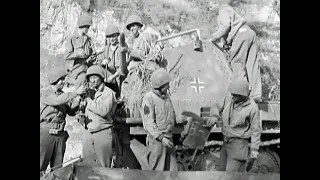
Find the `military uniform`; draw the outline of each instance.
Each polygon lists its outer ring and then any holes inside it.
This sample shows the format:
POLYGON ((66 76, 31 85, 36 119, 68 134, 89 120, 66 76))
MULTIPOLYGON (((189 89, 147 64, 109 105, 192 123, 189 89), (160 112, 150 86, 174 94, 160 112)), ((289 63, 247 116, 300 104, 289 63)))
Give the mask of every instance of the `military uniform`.
MULTIPOLYGON (((118 74, 113 80, 113 81, 108 83, 108 87, 109 87, 116 92, 117 99, 120 95, 121 90, 121 86, 126 76, 127 68, 127 63, 125 59, 123 63, 121 57, 121 55, 123 48, 128 48, 126 47, 120 47, 120 43, 118 43, 114 45, 110 44, 105 47, 105 51, 102 55, 97 58, 99 59, 103 59, 102 63, 104 64, 104 60, 105 62, 107 74, 107 78, 113 75, 118 74)), ((120 35, 120 32, 118 28, 114 25, 109 25, 106 30, 106 38, 107 38, 115 34, 120 35)), ((129 54, 125 53, 125 58, 128 59, 128 55, 129 54)))
MULTIPOLYGON (((85 77, 85 73, 88 69, 88 65, 85 61, 93 54, 92 41, 90 37, 86 35, 83 35, 75 34, 68 39, 66 45, 66 55, 65 59, 68 60, 74 60, 73 64, 71 69, 72 69, 68 77, 68 84, 72 84, 76 87, 83 85, 86 79, 85 77)), ((78 23, 78 27, 80 28, 84 26, 91 26, 92 24, 92 20, 90 16, 86 14, 83 14, 83 15, 79 17, 78 23)))
POLYGON ((235 76, 244 78, 248 80, 252 89, 250 97, 260 99, 262 95, 262 88, 259 64, 257 60, 257 54, 258 50, 256 33, 246 24, 246 20, 236 13, 233 8, 228 5, 221 5, 218 16, 217 21, 219 27, 218 31, 214 33, 213 37, 214 41, 218 39, 223 38, 227 44, 232 46, 228 52, 228 59, 230 62, 233 72, 235 76))
MULTIPOLYGON (((223 122, 222 131, 224 137, 224 141, 220 157, 220 170, 245 172, 246 162, 250 151, 258 151, 260 142, 261 130, 260 120, 259 115, 259 110, 257 104, 249 97, 242 102, 236 103, 231 96, 226 96, 217 102, 211 109, 210 115, 212 119, 213 118, 217 119, 221 117, 223 122), (251 138, 251 144, 249 148, 249 145, 249 138, 251 138)), ((233 88, 230 88, 232 93, 234 93, 233 88)), ((234 83, 230 86, 233 87, 235 83, 234 83)), ((250 85, 247 85, 248 90, 250 85)))
POLYGON ((152 74, 151 79, 153 90, 147 94, 143 97, 141 114, 143 122, 144 129, 148 132, 146 140, 147 148, 147 157, 149 165, 151 170, 168 170, 173 171, 177 170, 177 164, 176 160, 174 147, 170 148, 162 144, 162 140, 164 137, 172 141, 172 130, 176 121, 175 113, 169 96, 168 94, 162 94, 155 88, 158 88, 164 84, 170 82, 173 78, 163 69, 159 69, 152 74))
MULTIPOLYGON (((70 106, 66 104, 78 96, 76 92, 64 93, 60 90, 55 89, 52 85, 42 90, 40 97, 40 171, 45 171, 50 162, 51 169, 53 166, 61 165, 56 168, 62 167, 63 159, 65 151, 66 146, 66 142, 69 136, 65 130, 64 132, 66 114, 71 115, 75 115, 76 108, 80 104, 74 104, 70 106)), ((55 69, 54 71, 51 73, 55 73, 55 69)), ((58 80, 58 78, 55 79, 58 80)))
MULTIPOLYGON (((133 37, 132 42, 129 44, 131 45, 130 50, 130 57, 129 61, 128 70, 130 71, 135 68, 138 64, 143 63, 145 63, 145 59, 146 60, 148 55, 150 52, 150 48, 147 44, 147 42, 150 46, 152 42, 152 38, 150 34, 146 33, 140 33, 135 37, 133 37)), ((134 23, 140 24, 141 27, 143 27, 143 24, 140 17, 135 15, 133 15, 129 17, 126 23, 126 27, 130 32, 130 28, 134 23)))
MULTIPOLYGON (((129 56, 127 70, 128 70, 128 74, 125 80, 125 83, 123 83, 122 90, 124 92, 131 88, 132 84, 134 84, 136 79, 138 75, 137 69, 141 67, 145 67, 146 69, 150 69, 155 70, 158 65, 154 62, 148 60, 150 53, 151 50, 148 44, 151 45, 152 43, 152 38, 150 34, 146 33, 140 33, 135 36, 136 37, 132 37, 131 42, 127 43, 129 44, 129 56), (151 68, 147 67, 150 66, 151 68)), ((127 20, 126 24, 126 28, 130 31, 131 26, 134 24, 139 24, 143 28, 143 24, 140 17, 135 15, 131 15, 127 20)))
MULTIPOLYGON (((88 120, 85 122, 87 129, 83 135, 83 139, 82 143, 83 147, 83 157, 86 158, 89 164, 95 164, 96 158, 99 163, 102 167, 111 167, 112 151, 112 129, 113 123, 112 114, 114 110, 114 106, 116 101, 115 94, 111 89, 105 86, 102 79, 101 84, 96 91, 93 99, 87 99, 87 105, 85 110, 85 114, 88 120)), ((104 80, 104 69, 99 65, 92 65, 88 70, 86 74, 88 78, 91 75, 98 74, 104 80)))

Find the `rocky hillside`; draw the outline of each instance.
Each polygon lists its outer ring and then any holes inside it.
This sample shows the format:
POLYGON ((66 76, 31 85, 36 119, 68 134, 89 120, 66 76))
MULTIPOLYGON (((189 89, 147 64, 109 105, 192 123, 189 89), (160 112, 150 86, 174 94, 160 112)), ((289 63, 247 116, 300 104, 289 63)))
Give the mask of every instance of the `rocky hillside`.
MULTIPOLYGON (((218 3, 226 2, 226 0, 155 0, 151 1, 147 0, 40 0, 40 86, 46 86, 46 73, 54 66, 65 66, 62 60, 62 55, 66 38, 74 32, 78 18, 85 10, 91 11, 93 15, 93 25, 90 29, 89 34, 94 41, 95 48, 99 51, 103 48, 104 36, 104 30, 108 24, 112 23, 118 25, 123 32, 127 33, 123 26, 127 17, 135 13, 143 17, 147 25, 145 30, 157 35, 158 37, 197 27, 201 30, 201 34, 203 38, 208 38, 216 28, 214 22, 217 12, 218 3)), ((259 58, 262 68, 264 87, 264 96, 268 97, 271 91, 271 99, 276 100, 280 100, 279 96, 280 68, 280 20, 276 13, 272 8, 272 4, 271 0, 258 0, 236 1, 227 1, 242 15, 246 17, 252 28, 256 30, 259 40, 261 50, 259 54, 259 58)), ((189 40, 186 36, 172 40, 170 43, 174 46, 184 43, 189 40)))

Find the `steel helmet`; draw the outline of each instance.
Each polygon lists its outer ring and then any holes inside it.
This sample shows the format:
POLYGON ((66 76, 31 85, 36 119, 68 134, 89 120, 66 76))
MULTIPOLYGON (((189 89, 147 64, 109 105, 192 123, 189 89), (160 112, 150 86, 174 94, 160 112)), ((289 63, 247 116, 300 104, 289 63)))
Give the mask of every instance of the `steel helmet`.
POLYGON ((159 88, 163 85, 167 83, 168 83, 174 79, 172 77, 165 69, 161 68, 157 70, 152 73, 150 80, 151 80, 151 84, 152 88, 156 88, 155 89, 159 88))
POLYGON ((93 65, 89 67, 87 71, 86 76, 87 78, 92 75, 99 75, 103 80, 105 77, 105 71, 103 67, 99 65, 93 65))
POLYGON ((78 26, 79 28, 85 26, 91 26, 93 24, 92 19, 92 17, 87 14, 82 14, 78 19, 78 26))
POLYGON ((49 75, 48 80, 49 78, 49 83, 52 84, 58 83, 57 82, 58 80, 65 77, 67 74, 66 70, 65 70, 62 68, 55 68, 49 72, 52 72, 49 75))
POLYGON ((126 27, 129 31, 130 30, 130 26, 135 23, 137 23, 141 25, 141 27, 144 26, 142 22, 140 17, 136 15, 132 15, 127 19, 126 23, 126 27))
POLYGON ((237 78, 233 79, 229 87, 229 89, 230 93, 244 96, 248 96, 250 92, 250 89, 249 84, 246 79, 240 78, 237 78))
POLYGON ((120 33, 119 29, 116 25, 112 24, 110 25, 108 25, 105 31, 105 35, 106 37, 110 36, 114 34, 116 34, 120 35, 120 33))

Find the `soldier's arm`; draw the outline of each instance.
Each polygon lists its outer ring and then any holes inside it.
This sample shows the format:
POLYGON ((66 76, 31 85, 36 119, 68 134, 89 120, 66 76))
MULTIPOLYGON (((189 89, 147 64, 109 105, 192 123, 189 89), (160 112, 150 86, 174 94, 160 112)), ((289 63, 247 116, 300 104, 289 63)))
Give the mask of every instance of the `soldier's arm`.
POLYGON ((214 38, 219 39, 223 37, 223 36, 227 34, 231 27, 231 21, 229 13, 228 8, 222 8, 221 10, 220 8, 219 14, 217 19, 218 29, 213 35, 214 38))
POLYGON ((151 44, 151 38, 150 36, 145 34, 140 34, 144 37, 140 39, 142 40, 140 41, 143 41, 144 46, 140 49, 132 49, 130 53, 130 56, 143 60, 146 59, 148 54, 149 54, 150 50, 149 45, 148 47, 147 42, 150 46, 151 44), (144 38, 145 40, 142 39, 144 38))
POLYGON ((104 51, 101 55, 101 62, 103 65, 107 65, 110 61, 108 58, 109 54, 110 45, 108 46, 107 44, 104 49, 104 51))
POLYGON ((210 115, 209 119, 215 119, 217 121, 219 119, 222 112, 224 108, 227 97, 224 97, 220 99, 214 103, 210 110, 210 115))
POLYGON ((251 150, 255 150, 258 151, 259 149, 260 144, 261 140, 260 141, 261 133, 260 116, 259 110, 257 106, 252 110, 251 115, 251 124, 250 128, 251 134, 251 150))
POLYGON ((66 45, 65 49, 66 47, 66 52, 65 59, 68 60, 73 60, 74 56, 73 55, 74 50, 71 38, 69 38, 68 40, 67 38, 66 45))
POLYGON ((40 97, 41 102, 42 102, 47 105, 52 106, 57 106, 62 105, 67 103, 71 100, 74 99, 77 95, 77 93, 75 92, 63 93, 59 95, 57 95, 54 93, 49 93, 43 92, 41 98, 40 97))
POLYGON ((112 111, 114 104, 115 106, 116 99, 114 93, 107 93, 102 95, 101 99, 97 100, 99 101, 93 100, 89 100, 88 104, 87 105, 87 109, 92 112, 102 117, 106 117, 107 114, 112 111))
POLYGON ((148 99, 148 98, 145 97, 143 98, 141 114, 144 128, 147 131, 155 138, 160 140, 162 139, 164 135, 161 133, 156 125, 155 121, 154 112, 154 108, 153 106, 148 99))
POLYGON ((88 36, 85 44, 85 48, 86 54, 90 56, 91 55, 93 54, 94 50, 93 46, 93 42, 91 38, 89 37, 88 36))

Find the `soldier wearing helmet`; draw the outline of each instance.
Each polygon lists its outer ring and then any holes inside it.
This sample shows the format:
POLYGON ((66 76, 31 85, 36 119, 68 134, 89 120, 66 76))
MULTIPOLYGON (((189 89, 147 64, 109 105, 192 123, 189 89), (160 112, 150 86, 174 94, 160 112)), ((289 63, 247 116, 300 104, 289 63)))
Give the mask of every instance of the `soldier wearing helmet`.
POLYGON ((65 60, 69 61, 73 60, 73 62, 68 79, 68 83, 73 85, 77 87, 85 83, 85 73, 88 67, 88 63, 91 59, 90 58, 93 54, 92 42, 91 38, 87 35, 87 33, 89 29, 92 24, 92 18, 88 14, 84 14, 79 17, 77 25, 78 25, 78 31, 67 40, 66 47, 66 55, 65 60))
POLYGON ((224 47, 229 47, 228 50, 228 58, 235 76, 242 77, 248 80, 252 89, 250 95, 254 100, 261 101, 262 90, 261 79, 260 73, 259 64, 257 60, 257 53, 258 49, 256 33, 246 24, 246 20, 238 14, 235 11, 230 5, 222 4, 219 10, 219 14, 217 18, 217 22, 219 27, 217 31, 213 35, 211 40, 214 44, 218 40, 222 40, 224 47))
POLYGON ((113 120, 112 116, 114 107, 116 100, 114 92, 104 84, 105 72, 104 68, 99 65, 93 65, 87 69, 86 77, 90 83, 90 87, 95 90, 94 97, 86 97, 86 106, 85 113, 86 117, 85 128, 88 130, 84 132, 82 144, 83 150, 83 157, 91 157, 88 161, 89 164, 96 164, 97 161, 102 167, 111 167, 112 151, 112 132, 113 120))
POLYGON ((152 38, 150 34, 146 33, 141 33, 141 29, 144 25, 142 22, 140 17, 136 15, 132 15, 127 19, 126 26, 127 30, 129 30, 132 37, 132 43, 128 43, 132 46, 129 49, 129 54, 130 56, 128 68, 129 71, 133 69, 140 64, 145 62, 149 54, 151 49, 150 48, 152 42, 152 38))
MULTIPOLYGON (((124 81, 125 77, 126 74, 122 73, 123 69, 126 70, 127 66, 126 61, 122 62, 121 56, 124 51, 124 48, 128 48, 126 47, 121 47, 119 43, 119 39, 120 32, 117 26, 113 24, 109 25, 108 25, 105 31, 106 41, 105 49, 103 54, 102 55, 98 57, 98 59, 102 59, 102 61, 101 65, 105 67, 109 78, 105 79, 108 84, 108 88, 109 87, 116 92, 117 99, 120 95, 122 82, 124 81)), ((125 55, 126 59, 127 57, 127 52, 125 55)))
POLYGON ((174 111, 168 92, 169 88, 169 84, 173 79, 169 73, 162 68, 161 68, 153 72, 151 76, 151 80, 152 90, 146 94, 143 98, 141 113, 143 124, 144 129, 148 132, 146 141, 148 150, 147 153, 148 160, 151 170, 177 170, 177 164, 174 150, 174 146, 172 138, 172 130, 176 121, 175 111, 174 111))
POLYGON ((231 95, 225 97, 220 100, 211 108, 210 117, 208 120, 207 125, 211 127, 220 117, 223 123, 222 130, 224 141, 221 152, 219 170, 244 172, 248 158, 257 158, 260 143, 261 129, 259 111, 257 104, 249 96, 250 92, 249 83, 245 80, 241 78, 234 78, 229 88, 231 95), (251 143, 250 148, 248 142, 251 137, 251 143))
POLYGON ((53 69, 49 76, 49 80, 50 86, 42 90, 40 96, 40 171, 45 171, 50 162, 51 167, 57 166, 62 164, 65 151, 66 143, 68 136, 68 132, 64 131, 66 114, 73 116, 75 115, 75 112, 79 105, 79 95, 85 94, 86 90, 85 86, 81 86, 73 92, 63 93, 62 90, 66 73, 65 69, 53 69), (76 104, 75 102, 70 106, 69 101, 78 99, 76 104))

